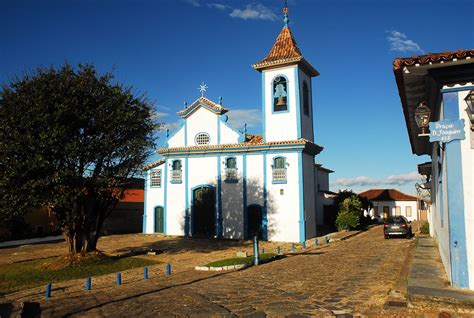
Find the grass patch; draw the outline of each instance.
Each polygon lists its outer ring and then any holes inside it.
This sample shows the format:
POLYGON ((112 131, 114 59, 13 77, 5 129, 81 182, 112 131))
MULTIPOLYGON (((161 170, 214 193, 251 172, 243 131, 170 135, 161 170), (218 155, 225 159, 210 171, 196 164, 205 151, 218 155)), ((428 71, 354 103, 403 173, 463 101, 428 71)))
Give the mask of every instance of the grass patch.
MULTIPOLYGON (((253 254, 252 256, 244 257, 239 257, 220 260, 209 263, 203 266, 212 267, 218 267, 227 266, 238 265, 249 264, 253 263, 253 254)), ((262 261, 268 261, 277 256, 276 254, 272 253, 266 253, 264 254, 260 254, 259 256, 259 260, 262 261)))
POLYGON ((113 273, 129 269, 156 264, 157 262, 151 260, 135 257, 128 257, 122 258, 114 257, 101 256, 87 258, 77 263, 67 266, 64 265, 64 257, 60 258, 55 257, 3 265, 0 268, 0 294, 6 294, 25 289, 44 285, 48 282, 56 283, 69 280, 96 276, 113 273))

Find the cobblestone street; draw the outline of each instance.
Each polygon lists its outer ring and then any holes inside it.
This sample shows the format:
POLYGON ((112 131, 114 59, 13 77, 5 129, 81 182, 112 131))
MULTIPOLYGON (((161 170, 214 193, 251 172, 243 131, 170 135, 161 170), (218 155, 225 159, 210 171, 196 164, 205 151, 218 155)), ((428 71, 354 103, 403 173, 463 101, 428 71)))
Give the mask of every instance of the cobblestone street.
MULTIPOLYGON (((410 250, 413 248, 413 240, 401 239, 383 240, 382 227, 378 226, 345 241, 336 242, 317 248, 308 248, 306 252, 290 255, 286 258, 256 267, 230 272, 203 272, 190 269, 190 265, 179 265, 171 277, 165 277, 162 271, 152 276, 146 282, 140 279, 141 272, 133 269, 126 277, 122 286, 116 287, 112 284, 114 276, 108 275, 95 279, 93 291, 84 292, 82 282, 68 282, 59 286, 50 299, 44 299, 43 293, 31 290, 6 296, 11 300, 18 302, 27 300, 40 302, 43 316, 158 316, 175 315, 179 316, 194 315, 262 315, 277 316, 294 314, 301 315, 332 315, 338 312, 380 313, 387 300, 389 292, 400 288, 410 250)), ((190 258, 188 264, 196 264, 190 258)), ((181 262, 187 262, 185 258, 181 258, 181 262)))

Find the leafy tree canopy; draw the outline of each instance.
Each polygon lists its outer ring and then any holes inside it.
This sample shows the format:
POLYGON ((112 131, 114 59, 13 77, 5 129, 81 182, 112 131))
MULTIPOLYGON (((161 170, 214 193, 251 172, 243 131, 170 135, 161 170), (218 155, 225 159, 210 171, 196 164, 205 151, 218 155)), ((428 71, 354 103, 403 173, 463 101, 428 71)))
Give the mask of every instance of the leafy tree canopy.
POLYGON ((96 245, 103 221, 126 188, 130 178, 137 175, 154 145, 153 134, 156 125, 153 121, 153 106, 142 96, 135 96, 131 88, 113 82, 113 74, 98 75, 93 65, 79 65, 76 69, 67 64, 58 69, 50 68, 38 69, 34 74, 15 79, 0 89, 0 216, 5 219, 26 213, 33 206, 46 206, 55 214, 60 223, 71 254, 95 250, 96 245))

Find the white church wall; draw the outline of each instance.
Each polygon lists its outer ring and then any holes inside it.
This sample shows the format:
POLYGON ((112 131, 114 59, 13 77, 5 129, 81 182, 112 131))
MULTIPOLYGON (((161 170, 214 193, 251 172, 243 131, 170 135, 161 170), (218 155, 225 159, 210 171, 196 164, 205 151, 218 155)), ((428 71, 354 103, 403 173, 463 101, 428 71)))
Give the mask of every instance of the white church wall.
POLYGON ((303 162, 302 170, 303 168, 303 178, 304 200, 304 209, 306 225, 305 226, 305 239, 312 238, 316 236, 316 192, 315 176, 314 157, 311 155, 303 153, 302 156, 303 162))
POLYGON ((244 235, 243 212, 243 174, 244 168, 242 155, 235 156, 235 155, 230 154, 225 156, 220 157, 221 174, 222 200, 223 233, 224 238, 231 239, 243 239, 244 235), (225 163, 227 158, 234 157, 236 158, 237 172, 237 181, 227 180, 226 177, 226 167, 225 163))
POLYGON ((263 162, 263 154, 249 154, 246 158, 247 161, 246 165, 247 185, 247 205, 259 205, 263 207, 264 202, 263 195, 263 171, 264 167, 263 162))
POLYGON ((152 169, 146 172, 145 183, 145 200, 144 204, 145 208, 144 214, 145 212, 145 226, 144 233, 155 233, 155 222, 154 209, 159 206, 164 207, 164 165, 162 165, 157 168, 152 169), (161 172, 162 180, 161 187, 151 187, 151 175, 152 171, 157 171, 160 170, 161 172))
POLYGON ((197 145, 195 141, 196 134, 204 132, 210 134, 210 145, 214 145, 218 144, 218 140, 217 125, 220 120, 217 115, 208 110, 203 107, 198 107, 187 119, 187 140, 188 146, 193 146, 197 145))
POLYGON ((277 154, 267 154, 267 178, 266 182, 268 191, 267 198, 268 235, 269 240, 274 241, 299 242, 299 223, 300 207, 299 184, 300 183, 298 169, 298 153, 279 153, 277 154), (277 184, 273 183, 272 166, 274 157, 282 156, 286 158, 287 166, 287 183, 281 184, 277 184))
POLYGON ((311 77, 304 72, 298 68, 299 82, 300 107, 301 127, 302 133, 301 137, 313 141, 314 139, 313 124, 313 120, 314 112, 312 98, 312 84, 311 77), (309 115, 304 115, 303 98, 303 84, 305 80, 308 86, 309 115))
POLYGON ((168 159, 166 163, 168 166, 166 208, 166 234, 173 235, 184 235, 185 196, 185 176, 187 168, 184 158, 171 158, 173 159, 168 159), (182 179, 181 183, 171 183, 171 175, 172 171, 171 169, 172 161, 177 160, 181 160, 182 174, 182 179))
POLYGON ((297 65, 293 66, 287 66, 283 68, 277 68, 263 71, 262 73, 264 84, 264 92, 263 90, 265 104, 264 111, 264 117, 265 141, 272 141, 293 140, 298 139, 297 132, 297 121, 299 121, 296 116, 297 112, 296 97, 296 79, 297 65), (273 91, 272 82, 277 75, 282 75, 286 77, 288 81, 288 90, 287 95, 288 111, 285 111, 273 113, 273 91))
MULTIPOLYGON (((238 143, 239 135, 236 131, 232 129, 229 125, 221 120, 219 121, 220 129, 220 144, 233 144, 238 143)), ((231 116, 231 115, 232 114, 228 115, 231 116)))

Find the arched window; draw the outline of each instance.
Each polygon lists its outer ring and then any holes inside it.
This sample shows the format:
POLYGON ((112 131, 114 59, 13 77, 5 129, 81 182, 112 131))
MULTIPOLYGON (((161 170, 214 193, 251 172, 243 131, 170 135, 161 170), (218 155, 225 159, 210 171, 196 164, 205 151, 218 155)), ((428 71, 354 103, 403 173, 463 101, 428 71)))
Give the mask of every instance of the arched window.
POLYGON ((274 112, 287 111, 288 109, 287 99, 288 93, 288 89, 287 80, 285 77, 281 76, 277 76, 273 81, 272 85, 273 91, 273 108, 274 112))
POLYGON ((171 183, 181 183, 182 181, 182 169, 181 160, 174 160, 172 163, 171 179, 171 183))
POLYGON ((286 158, 284 157, 275 157, 273 160, 273 178, 272 182, 275 183, 286 183, 287 181, 287 169, 286 158))
POLYGON ((303 84, 303 109, 304 115, 309 116, 309 90, 306 81, 304 81, 303 84))
POLYGON ((230 158, 226 158, 225 162, 226 166, 225 171, 225 177, 224 181, 228 183, 234 183, 238 182, 237 171, 237 167, 236 158, 234 157, 228 157, 230 158))

